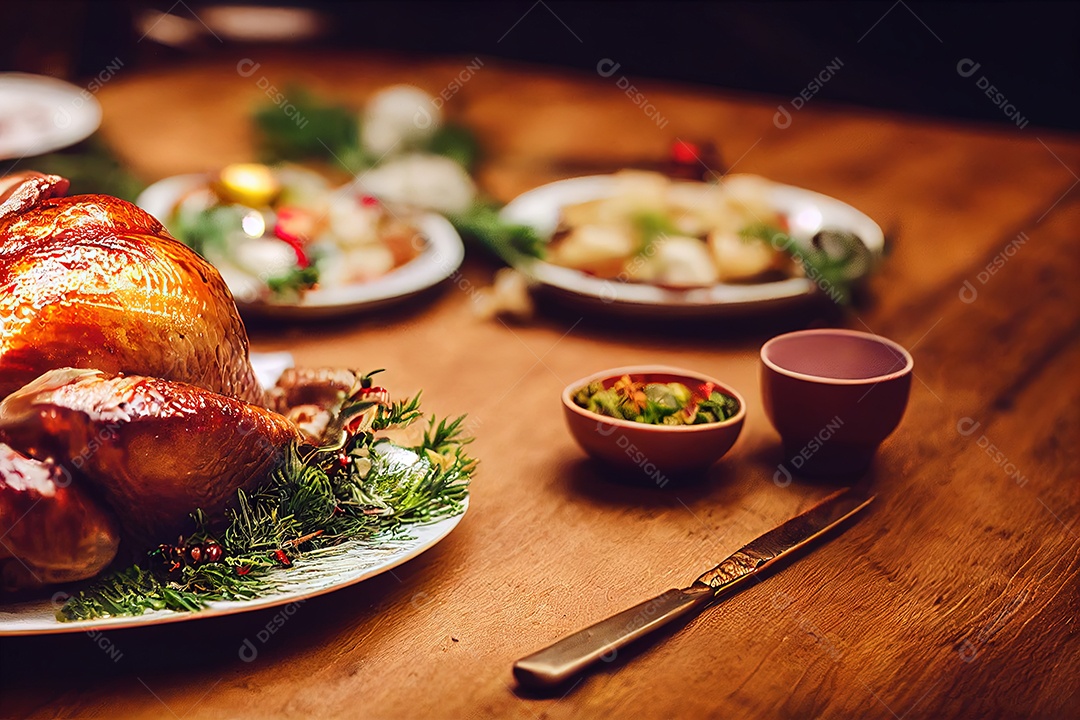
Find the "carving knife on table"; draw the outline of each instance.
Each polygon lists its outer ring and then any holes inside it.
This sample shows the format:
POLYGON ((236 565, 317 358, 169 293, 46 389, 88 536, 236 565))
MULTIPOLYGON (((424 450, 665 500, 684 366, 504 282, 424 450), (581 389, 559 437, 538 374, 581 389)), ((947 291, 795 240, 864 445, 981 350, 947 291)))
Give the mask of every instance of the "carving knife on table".
POLYGON ((518 683, 528 687, 545 688, 557 686, 606 656, 613 657, 614 651, 678 618, 700 610, 713 601, 744 587, 759 573, 814 541, 869 505, 875 498, 861 495, 849 488, 833 494, 812 508, 753 540, 712 569, 704 573, 687 588, 671 590, 564 638, 550 646, 517 661, 512 668, 518 683))

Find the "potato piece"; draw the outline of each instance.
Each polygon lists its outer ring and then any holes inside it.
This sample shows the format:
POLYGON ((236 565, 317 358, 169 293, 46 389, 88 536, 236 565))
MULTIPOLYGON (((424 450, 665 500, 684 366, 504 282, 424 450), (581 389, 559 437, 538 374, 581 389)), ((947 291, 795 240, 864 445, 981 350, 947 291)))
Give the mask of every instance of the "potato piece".
POLYGON ((602 213, 603 207, 607 200, 606 198, 592 200, 563 206, 560 211, 561 217, 560 225, 565 227, 574 228, 597 223, 602 213))
POLYGON ((719 215, 722 210, 721 206, 723 193, 720 187, 708 184, 683 182, 671 184, 667 195, 668 215, 679 232, 687 236, 698 237, 705 236, 720 220, 719 215))
POLYGON ((474 309, 477 315, 484 319, 492 319, 496 317, 506 317, 522 321, 528 320, 534 314, 534 305, 529 290, 529 280, 525 275, 511 268, 502 268, 495 273, 493 287, 482 289, 474 299, 474 309))
POLYGON ((667 209, 667 194, 671 184, 667 177, 657 173, 631 170, 615 173, 616 184, 614 194, 605 200, 598 217, 601 222, 613 222, 652 212, 665 213, 667 209))
POLYGON ((626 259, 635 254, 636 248, 636 239, 630 233, 617 227, 598 225, 587 225, 573 230, 552 248, 551 261, 556 264, 601 275, 607 277, 618 273, 626 259))
POLYGON ((720 281, 735 282, 749 280, 777 267, 782 259, 781 254, 769 243, 755 238, 745 239, 735 233, 727 232, 714 232, 709 235, 708 244, 720 281))
POLYGON ((349 250, 344 256, 344 261, 347 267, 346 272, 350 282, 365 282, 383 276, 394 268, 395 264, 393 252, 383 244, 373 244, 349 250))
POLYGON ((353 248, 377 243, 379 239, 379 222, 382 212, 378 207, 363 205, 357 197, 349 195, 335 200, 329 205, 328 222, 328 232, 342 248, 353 248))
POLYGON ((624 170, 613 174, 616 182, 616 195, 635 200, 639 200, 647 203, 657 200, 663 200, 672 183, 665 175, 656 172, 636 170, 624 170))
POLYGON ((655 252, 649 261, 656 269, 655 283, 676 287, 695 287, 715 284, 719 279, 717 269, 713 262, 706 244, 696 238, 684 237, 669 237, 654 243, 655 252))

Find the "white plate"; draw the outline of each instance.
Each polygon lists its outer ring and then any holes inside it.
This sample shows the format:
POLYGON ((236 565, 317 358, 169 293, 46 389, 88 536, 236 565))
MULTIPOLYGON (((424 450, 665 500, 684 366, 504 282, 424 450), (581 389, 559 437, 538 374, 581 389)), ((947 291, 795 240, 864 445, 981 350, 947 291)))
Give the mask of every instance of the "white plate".
POLYGON ((90 92, 69 83, 47 76, 16 73, 0 73, 0 159, 12 159, 40 155, 70 146, 88 137, 99 127, 102 114, 100 105, 90 92))
MULTIPOLYGON (((709 287, 675 290, 642 283, 627 283, 604 279, 532 258, 523 258, 515 265, 534 281, 565 298, 590 309, 637 316, 692 317, 733 315, 785 306, 807 300, 820 292, 808 278, 793 278, 757 284, 717 284, 709 287)), ((804 244, 820 230, 827 228, 850 232, 858 236, 876 258, 884 249, 884 235, 879 225, 866 215, 846 203, 816 192, 778 183, 769 183, 769 202, 789 219, 793 240, 804 244)), ((611 174, 575 178, 551 183, 523 193, 503 208, 501 215, 505 221, 533 226, 542 238, 550 238, 556 229, 562 206, 612 196, 618 182, 611 174)))
MULTIPOLYGON (((208 607, 197 612, 152 611, 139 616, 116 617, 82 621, 60 622, 54 617, 59 605, 50 596, 34 601, 0 604, 0 636, 55 634, 147 626, 217 617, 289 604, 334 591, 388 571, 428 550, 449 534, 459 523, 468 505, 467 497, 462 513, 431 524, 405 527, 407 538, 385 539, 376 543, 357 541, 342 544, 326 554, 298 558, 292 568, 278 568, 268 576, 277 588, 260 597, 244 601, 217 601, 208 603, 208 607)), ((419 458, 412 451, 391 447, 397 461, 419 465, 419 458)))
MULTIPOLYGON (((443 216, 432 213, 422 213, 417 216, 417 226, 430 242, 417 257, 383 276, 370 281, 332 288, 320 288, 306 292, 299 302, 287 303, 255 302, 247 303, 237 299, 237 306, 244 314, 292 319, 328 317, 370 310, 411 297, 438 284, 452 275, 460 266, 464 258, 464 246, 454 227, 443 216)), ((206 176, 200 173, 167 177, 145 189, 137 199, 137 204, 165 224, 179 199, 192 190, 205 184, 206 176)))

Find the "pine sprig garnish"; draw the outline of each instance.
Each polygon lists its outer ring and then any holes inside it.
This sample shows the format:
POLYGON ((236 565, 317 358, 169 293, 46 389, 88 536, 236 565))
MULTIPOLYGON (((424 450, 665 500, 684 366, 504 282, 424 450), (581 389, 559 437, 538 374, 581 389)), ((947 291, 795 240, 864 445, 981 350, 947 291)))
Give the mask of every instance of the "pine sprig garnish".
POLYGON ((298 86, 289 86, 284 92, 296 110, 290 117, 275 105, 268 104, 256 111, 252 117, 260 140, 262 158, 267 162, 320 160, 332 166, 343 163, 352 171, 359 171, 370 166, 374 160, 362 151, 359 141, 359 117, 355 112, 341 105, 324 101, 298 86))
POLYGON ((309 265, 305 267, 293 267, 280 275, 268 278, 266 284, 272 295, 279 299, 291 299, 298 302, 301 298, 304 291, 314 288, 319 282, 319 271, 315 265, 309 265))
MULTIPOLYGON (((317 161, 336 168, 343 166, 350 172, 358 173, 377 165, 382 158, 364 150, 360 141, 361 118, 357 111, 342 104, 320 98, 298 86, 290 86, 284 92, 295 111, 285 115, 277 105, 268 104, 258 109, 252 116, 259 140, 262 159, 267 163, 317 161)), ((473 133, 466 127, 445 122, 429 137, 419 142, 407 139, 396 148, 396 152, 419 151, 448 157, 468 170, 475 165, 480 153, 479 145, 473 133)))
POLYGON ((200 510, 192 514, 194 530, 185 546, 219 544, 223 552, 220 563, 186 564, 170 573, 153 562, 154 552, 141 563, 95 581, 71 597, 56 615, 61 622, 121 615, 138 615, 150 610, 196 611, 217 600, 245 600, 262 595, 291 580, 289 566, 303 567, 303 560, 332 551, 344 543, 378 542, 404 534, 409 526, 432 522, 461 512, 475 463, 463 450, 472 439, 464 436, 464 416, 451 420, 431 419, 420 445, 407 449, 375 436, 376 431, 407 425, 421 417, 419 394, 411 398, 376 408, 371 428, 321 448, 297 442, 289 447, 281 463, 264 484, 249 494, 240 489, 223 529, 211 526, 200 510))
MULTIPOLYGON (((283 91, 295 111, 286 114, 275 104, 266 104, 251 115, 259 143, 261 160, 272 165, 287 162, 313 163, 359 175, 370 169, 392 162, 409 153, 433 154, 453 160, 471 174, 482 157, 482 149, 476 135, 468 127, 445 121, 430 135, 407 133, 387 154, 364 149, 361 141, 363 120, 356 109, 331 100, 324 99, 293 85, 283 91)), ((545 245, 532 227, 501 220, 498 203, 477 196, 464 210, 449 214, 448 218, 463 237, 475 239, 511 266, 523 257, 542 257, 545 245)), ((205 228, 196 228, 196 232, 206 232, 205 228)))
POLYGON ((835 230, 821 230, 811 240, 808 248, 796 243, 788 233, 772 224, 763 222, 751 224, 739 232, 744 241, 763 241, 771 243, 776 249, 785 252, 801 265, 807 277, 841 305, 849 305, 853 286, 862 280, 871 271, 871 253, 861 239, 852 233, 835 230))
POLYGON ((388 429, 394 427, 402 427, 410 424, 421 417, 422 413, 420 409, 421 394, 419 391, 415 396, 404 401, 394 401, 390 408, 377 416, 371 428, 376 431, 388 429))
POLYGON ((462 213, 450 215, 449 219, 462 236, 476 239, 490 251, 510 265, 528 257, 540 258, 544 256, 546 242, 541 239, 535 229, 530 226, 504 221, 500 215, 498 206, 494 202, 477 201, 462 213))

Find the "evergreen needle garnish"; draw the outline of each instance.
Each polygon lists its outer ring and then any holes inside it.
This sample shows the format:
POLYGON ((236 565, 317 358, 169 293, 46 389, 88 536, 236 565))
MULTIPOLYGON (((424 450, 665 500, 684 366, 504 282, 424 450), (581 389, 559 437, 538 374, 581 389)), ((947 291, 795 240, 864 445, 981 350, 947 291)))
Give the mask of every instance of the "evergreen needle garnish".
POLYGON ((659 212, 646 211, 635 215, 630 219, 637 233, 638 245, 637 255, 647 255, 656 242, 666 237, 677 236, 681 234, 679 230, 671 219, 659 212))
POLYGON ((459 233, 468 238, 474 238, 501 259, 512 265, 527 257, 542 258, 546 244, 531 226, 508 222, 502 219, 497 204, 488 201, 478 200, 462 213, 450 215, 449 218, 459 233))
POLYGON ((811 239, 808 247, 799 244, 782 229, 767 223, 754 223, 741 230, 740 235, 746 242, 759 241, 769 242, 776 248, 787 253, 797 262, 801 264, 807 277, 830 295, 840 305, 847 305, 851 299, 852 288, 870 272, 872 261, 870 252, 861 239, 852 233, 835 230, 822 230, 811 239))
MULTIPOLYGON (((247 600, 273 591, 279 584, 289 582, 293 567, 302 568, 305 559, 332 552, 344 543, 374 543, 405 536, 409 526, 432 522, 461 512, 475 461, 465 453, 464 416, 452 420, 431 418, 419 446, 404 448, 376 435, 381 431, 410 424, 421 419, 420 395, 382 407, 362 400, 343 404, 337 426, 344 429, 357 413, 368 411, 375 413, 368 430, 352 434, 342 431, 341 440, 319 447, 294 441, 265 483, 249 494, 240 489, 223 528, 211 525, 200 510, 192 513, 193 531, 185 542, 151 551, 142 562, 93 581, 70 597, 57 613, 58 620, 68 621, 141 614, 150 610, 198 611, 214 600, 247 600), (165 549, 189 558, 193 548, 212 548, 221 553, 218 562, 182 562, 170 570, 159 561, 165 549)), ((363 379, 363 387, 370 387, 372 373, 363 379)))

